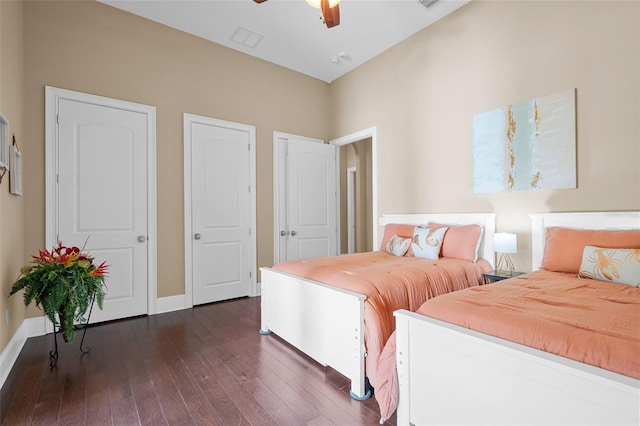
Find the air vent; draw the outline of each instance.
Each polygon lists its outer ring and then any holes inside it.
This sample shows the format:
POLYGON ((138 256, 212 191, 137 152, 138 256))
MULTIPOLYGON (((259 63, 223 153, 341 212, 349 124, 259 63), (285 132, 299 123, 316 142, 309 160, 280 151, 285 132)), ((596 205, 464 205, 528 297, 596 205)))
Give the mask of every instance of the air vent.
POLYGON ((430 8, 431 7, 439 1, 440 0, 418 0, 418 2, 426 8, 430 8))
POLYGON ((247 47, 254 48, 260 41, 264 36, 260 34, 244 27, 238 27, 231 37, 231 41, 232 40, 247 47))

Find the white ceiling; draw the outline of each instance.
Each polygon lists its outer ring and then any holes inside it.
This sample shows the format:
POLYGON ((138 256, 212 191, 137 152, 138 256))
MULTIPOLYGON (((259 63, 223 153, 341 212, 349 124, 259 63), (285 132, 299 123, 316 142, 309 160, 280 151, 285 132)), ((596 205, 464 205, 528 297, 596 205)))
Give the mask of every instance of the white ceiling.
POLYGON ((252 0, 97 0, 106 4, 166 25, 327 82, 331 82, 351 70, 466 4, 470 0, 440 0, 427 9, 417 0, 343 0, 340 4, 340 25, 329 29, 320 21, 320 11, 310 6, 303 0, 269 0, 259 5, 252 0), (233 38, 256 44, 251 48, 233 38))

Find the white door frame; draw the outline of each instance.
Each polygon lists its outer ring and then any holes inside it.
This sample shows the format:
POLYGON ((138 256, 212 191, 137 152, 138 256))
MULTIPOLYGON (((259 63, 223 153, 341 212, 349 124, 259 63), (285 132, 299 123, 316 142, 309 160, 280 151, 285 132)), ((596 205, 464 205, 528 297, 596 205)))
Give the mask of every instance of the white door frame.
POLYGON ((355 202, 355 186, 357 167, 348 167, 346 171, 347 175, 346 190, 347 188, 347 254, 355 253, 355 202))
MULTIPOLYGON (((147 243, 147 314, 155 314, 157 310, 157 206, 156 183, 156 110, 154 106, 146 105, 68 90, 49 86, 45 86, 45 188, 46 192, 45 207, 45 245, 47 249, 58 243, 56 232, 58 220, 56 175, 58 153, 57 106, 62 99, 93 104, 108 107, 132 111, 147 115, 147 133, 148 137, 147 152, 147 243)), ((53 325, 47 320, 44 331, 48 333, 53 331, 53 325)))
MULTIPOLYGON (((353 143, 364 139, 371 138, 372 142, 372 199, 372 233, 373 249, 376 250, 378 242, 378 195, 377 172, 378 167, 377 160, 377 127, 374 126, 330 141, 330 143, 339 147, 353 143)), ((337 185, 338 190, 337 205, 338 211, 340 211, 340 185, 337 185)), ((340 150, 338 148, 337 153, 336 165, 339 165, 339 154, 340 150)), ((337 224, 338 230, 338 235, 340 235, 340 220, 337 224)), ((339 174, 339 166, 338 171, 339 174)))
MULTIPOLYGON (((273 179, 274 229, 273 237, 274 241, 274 264, 280 263, 280 224, 279 220, 280 210, 280 203, 286 196, 286 194, 281 194, 281 180, 285 177, 280 175, 285 169, 286 164, 282 164, 281 155, 281 146, 279 142, 280 139, 293 139, 307 141, 317 143, 324 143, 323 140, 276 131, 273 132, 273 179)), ((336 233, 337 246, 336 253, 340 253, 339 238, 339 233, 336 233)), ((336 168, 337 170, 337 161, 336 168)))
POLYGON ((249 168, 250 198, 250 214, 249 218, 251 230, 250 243, 251 247, 250 252, 251 278, 250 297, 261 295, 257 283, 257 263, 256 240, 257 231, 256 224, 256 151, 255 147, 256 141, 256 133, 255 126, 222 120, 188 113, 184 113, 183 117, 184 173, 184 234, 185 256, 185 308, 193 308, 193 280, 192 269, 189 265, 193 264, 192 238, 193 234, 192 221, 192 209, 191 158, 192 152, 190 123, 198 123, 249 132, 249 144, 250 160, 249 168))

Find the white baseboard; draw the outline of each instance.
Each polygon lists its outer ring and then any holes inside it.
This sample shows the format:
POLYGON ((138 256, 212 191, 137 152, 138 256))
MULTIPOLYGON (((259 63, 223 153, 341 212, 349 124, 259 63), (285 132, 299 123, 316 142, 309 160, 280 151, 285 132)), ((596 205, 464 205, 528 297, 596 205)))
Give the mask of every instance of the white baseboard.
MULTIPOLYGON (((156 314, 165 313, 180 310, 192 308, 194 305, 187 303, 186 296, 185 294, 176 295, 160 298, 157 299, 157 310, 156 314)), ((256 293, 249 296, 252 297, 261 296, 261 283, 256 283, 256 293)))
POLYGON ((2 386, 7 378, 27 338, 27 335, 25 321, 21 325, 0 355, 0 386, 2 386))
MULTIPOLYGON (((193 303, 187 303, 186 294, 182 294, 178 295, 170 296, 156 299, 158 301, 156 306, 157 310, 156 314, 160 314, 184 309, 188 309, 193 307, 193 303)), ((261 296, 261 283, 256 283, 255 289, 256 293, 249 296, 251 297, 261 296)))
POLYGON ((181 295, 170 296, 157 299, 157 314, 165 313, 189 308, 192 307, 187 305, 185 295, 181 293, 181 295))
POLYGON ((53 327, 51 323, 45 315, 40 317, 35 317, 26 319, 23 323, 27 328, 27 338, 39 336, 54 332, 53 331, 53 327))
POLYGON ((30 337, 40 336, 45 334, 45 317, 26 318, 22 323, 5 348, 0 355, 0 388, 3 386, 15 363, 27 339, 30 337))

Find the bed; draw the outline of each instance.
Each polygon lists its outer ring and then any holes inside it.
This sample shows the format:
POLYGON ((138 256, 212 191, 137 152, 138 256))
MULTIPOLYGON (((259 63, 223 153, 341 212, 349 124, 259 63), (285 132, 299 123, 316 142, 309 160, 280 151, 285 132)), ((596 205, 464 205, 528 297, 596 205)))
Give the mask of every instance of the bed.
MULTIPOLYGON (((372 396, 366 373, 371 373, 384 342, 377 342, 378 349, 372 349, 365 338, 372 334, 370 321, 365 322, 365 317, 370 314, 372 308, 367 309, 369 302, 365 294, 277 269, 273 268, 261 268, 261 334, 274 333, 324 366, 328 365, 351 380, 351 395, 354 399, 363 400, 372 396)), ((427 214, 383 215, 379 223, 386 228, 382 246, 394 224, 421 225, 432 223, 448 224, 462 227, 466 225, 480 225, 482 232, 477 254, 490 267, 494 262, 493 237, 495 230, 495 213, 462 213, 458 214, 427 214)), ((323 259, 332 263, 342 257, 352 254, 323 259)), ((390 331, 377 340, 384 340, 394 330, 390 331)), ((388 311, 393 326, 393 311, 388 311)), ((429 298, 430 292, 425 292, 423 299, 429 298)), ((371 251, 372 256, 380 255, 371 251)), ((423 300, 413 308, 420 306, 423 300)), ((447 272, 441 274, 446 278, 447 272)))
MULTIPOLYGON (((397 419, 399 425, 460 424, 564 424, 639 425, 640 418, 640 288, 579 277, 569 272, 547 270, 551 257, 544 261, 543 255, 555 242, 547 243, 547 235, 565 229, 640 229, 640 211, 639 212, 553 213, 532 215, 532 259, 535 272, 482 287, 487 294, 470 295, 473 291, 465 290, 428 301, 416 312, 396 311, 396 356, 399 392, 397 419), (560 334, 560 342, 571 350, 560 356, 555 344, 546 344, 544 350, 532 348, 533 331, 522 332, 515 321, 505 320, 495 312, 488 322, 477 322, 498 304, 506 304, 509 311, 516 309, 510 304, 490 298, 508 290, 509 286, 528 292, 511 297, 516 301, 525 297, 538 299, 545 305, 544 309, 530 308, 528 315, 544 311, 537 320, 545 335, 560 334), (611 310, 604 323, 580 322, 579 316, 566 322, 578 321, 577 333, 589 336, 595 341, 608 342, 600 352, 595 344, 573 348, 578 343, 577 336, 562 335, 565 325, 554 317, 556 311, 573 312, 587 309, 593 312, 611 310), (590 299, 560 299, 561 295, 547 296, 561 282, 544 275, 558 274, 570 277, 572 283, 558 291, 565 294, 583 287, 588 293, 577 293, 590 299), (509 340, 495 336, 500 325, 510 333, 509 340), (444 304, 459 312, 455 316, 444 313, 444 304), (561 326, 548 328, 551 321, 561 326)), ((509 312, 505 318, 515 317, 517 312, 509 312)), ((637 232, 627 232, 638 239, 637 232)))

